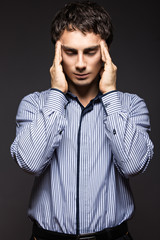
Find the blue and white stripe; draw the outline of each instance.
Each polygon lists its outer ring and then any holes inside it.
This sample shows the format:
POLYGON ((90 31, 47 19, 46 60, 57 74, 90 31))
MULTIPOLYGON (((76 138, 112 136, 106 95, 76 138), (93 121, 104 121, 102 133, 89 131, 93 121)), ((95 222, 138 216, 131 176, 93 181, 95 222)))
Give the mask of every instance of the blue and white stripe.
POLYGON ((32 191, 28 213, 31 219, 37 221, 39 225, 45 229, 59 232, 70 233, 86 233, 99 231, 107 227, 115 226, 128 219, 132 216, 134 209, 134 204, 129 184, 129 176, 135 175, 145 170, 153 154, 153 144, 149 138, 148 131, 150 127, 149 117, 147 108, 143 100, 136 95, 115 91, 97 97, 85 108, 81 105, 76 97, 69 93, 65 95, 61 92, 55 89, 50 89, 40 93, 36 92, 25 97, 21 102, 16 116, 17 126, 16 138, 11 146, 11 152, 12 156, 17 162, 22 169, 35 175, 35 182, 32 191))

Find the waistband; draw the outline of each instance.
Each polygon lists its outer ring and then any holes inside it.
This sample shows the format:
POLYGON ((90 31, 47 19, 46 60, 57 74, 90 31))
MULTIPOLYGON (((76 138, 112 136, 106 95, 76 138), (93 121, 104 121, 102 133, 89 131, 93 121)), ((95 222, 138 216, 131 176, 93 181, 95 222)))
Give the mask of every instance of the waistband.
POLYGON ((47 240, 114 240, 121 237, 126 234, 128 233, 128 231, 127 222, 123 222, 123 223, 117 226, 111 228, 107 228, 101 231, 93 233, 82 234, 78 235, 70 234, 66 234, 52 231, 46 230, 37 226, 35 223, 33 226, 33 236, 39 238, 41 238, 47 240))

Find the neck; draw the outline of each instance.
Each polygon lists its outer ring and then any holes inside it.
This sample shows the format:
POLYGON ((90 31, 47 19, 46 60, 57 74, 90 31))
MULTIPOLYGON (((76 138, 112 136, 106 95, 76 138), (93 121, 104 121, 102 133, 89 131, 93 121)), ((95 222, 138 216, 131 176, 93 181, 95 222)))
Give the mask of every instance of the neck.
POLYGON ((99 90, 97 81, 98 80, 94 81, 90 84, 85 86, 75 85, 70 80, 69 83, 69 91, 73 93, 76 97, 77 96, 82 105, 85 107, 88 105, 91 100, 97 96, 99 90))

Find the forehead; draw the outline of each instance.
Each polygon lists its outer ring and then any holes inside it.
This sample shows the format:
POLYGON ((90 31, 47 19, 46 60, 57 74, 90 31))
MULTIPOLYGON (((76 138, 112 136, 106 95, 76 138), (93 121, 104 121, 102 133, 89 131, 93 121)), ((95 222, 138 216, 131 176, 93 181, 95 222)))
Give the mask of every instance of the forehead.
POLYGON ((69 31, 65 30, 60 38, 60 42, 64 45, 67 45, 69 47, 81 50, 85 48, 91 47, 92 46, 99 45, 101 40, 102 40, 100 36, 95 34, 92 32, 88 32, 84 34, 80 31, 79 30, 69 31))

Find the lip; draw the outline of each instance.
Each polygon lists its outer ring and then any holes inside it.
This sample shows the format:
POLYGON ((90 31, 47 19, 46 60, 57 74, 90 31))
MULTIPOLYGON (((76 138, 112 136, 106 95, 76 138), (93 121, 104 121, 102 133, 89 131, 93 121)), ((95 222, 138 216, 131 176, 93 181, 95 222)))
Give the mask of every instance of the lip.
POLYGON ((74 75, 75 75, 77 79, 86 79, 89 75, 89 73, 85 74, 78 74, 74 73, 74 75))

